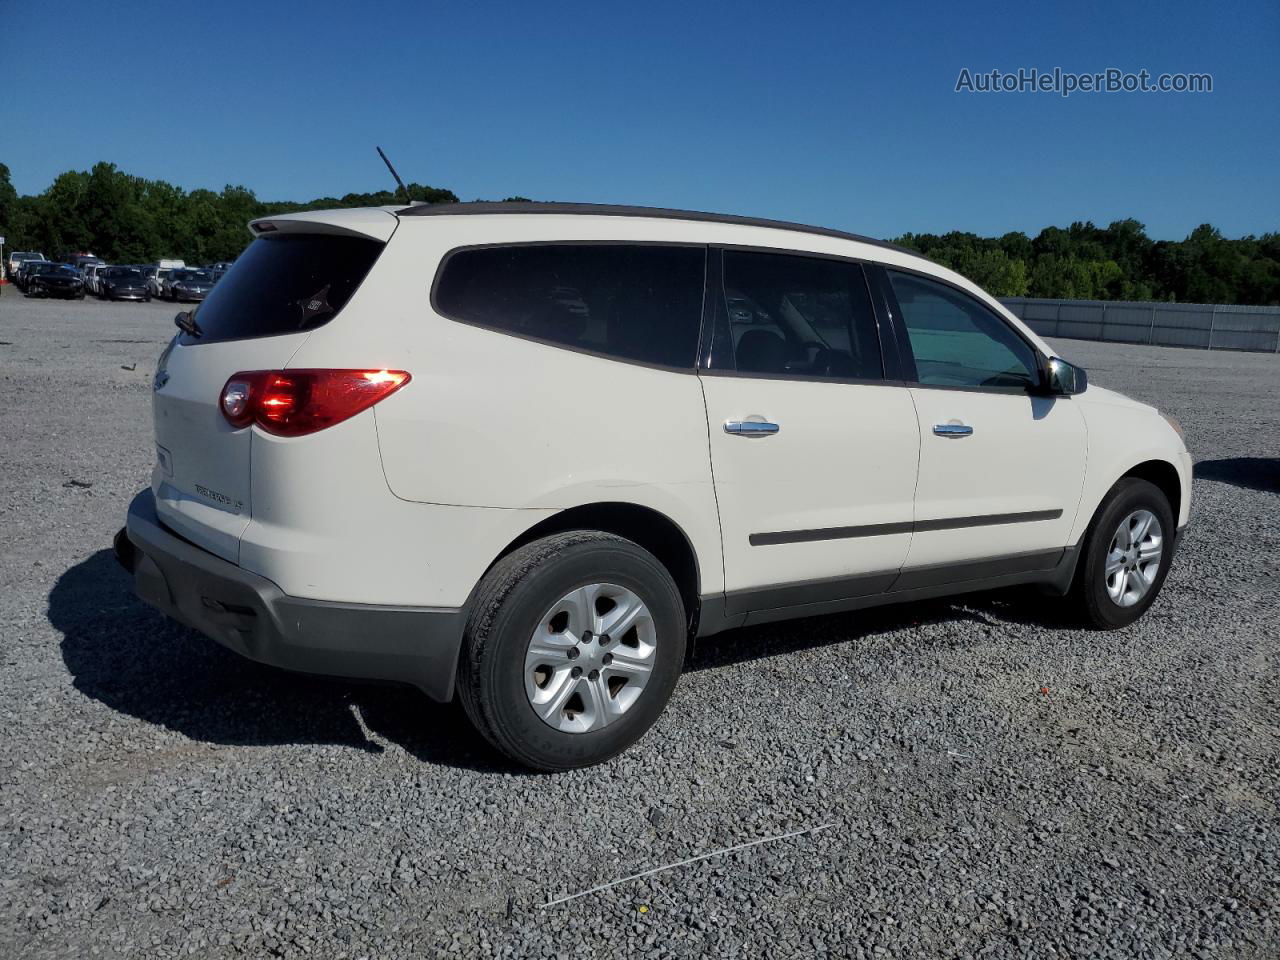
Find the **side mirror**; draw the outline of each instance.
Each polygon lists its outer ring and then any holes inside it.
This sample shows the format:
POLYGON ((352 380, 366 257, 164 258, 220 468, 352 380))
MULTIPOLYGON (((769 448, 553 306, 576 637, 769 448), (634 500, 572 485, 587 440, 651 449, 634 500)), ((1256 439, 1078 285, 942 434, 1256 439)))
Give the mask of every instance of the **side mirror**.
POLYGON ((1046 390, 1050 395, 1067 396, 1083 393, 1087 389, 1088 379, 1086 371, 1060 358, 1054 357, 1048 360, 1046 371, 1046 390))

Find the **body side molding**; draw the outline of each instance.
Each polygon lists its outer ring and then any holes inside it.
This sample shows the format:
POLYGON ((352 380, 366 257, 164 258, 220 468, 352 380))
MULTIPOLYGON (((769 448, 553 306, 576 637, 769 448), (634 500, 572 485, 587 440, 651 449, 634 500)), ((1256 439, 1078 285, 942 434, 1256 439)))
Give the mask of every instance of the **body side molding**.
POLYGON ((753 533, 748 538, 751 546, 762 546, 920 532, 925 532, 1014 523, 1046 521, 1060 518, 1064 512, 1060 509, 913 521, 802 530, 753 533))

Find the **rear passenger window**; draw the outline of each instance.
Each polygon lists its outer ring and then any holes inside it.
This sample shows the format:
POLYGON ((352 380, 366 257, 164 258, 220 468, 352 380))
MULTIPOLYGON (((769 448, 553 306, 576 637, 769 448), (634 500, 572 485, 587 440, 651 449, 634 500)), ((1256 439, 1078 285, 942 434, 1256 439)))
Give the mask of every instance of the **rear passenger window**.
POLYGON ((436 309, 452 319, 625 360, 689 369, 695 366, 701 318, 705 268, 705 248, 617 244, 548 244, 469 249, 455 252, 445 262, 435 290, 436 309))
POLYGON ((839 379, 883 379, 883 368, 875 319, 861 266, 856 263, 795 255, 725 250, 723 254, 724 295, 737 372, 839 379))

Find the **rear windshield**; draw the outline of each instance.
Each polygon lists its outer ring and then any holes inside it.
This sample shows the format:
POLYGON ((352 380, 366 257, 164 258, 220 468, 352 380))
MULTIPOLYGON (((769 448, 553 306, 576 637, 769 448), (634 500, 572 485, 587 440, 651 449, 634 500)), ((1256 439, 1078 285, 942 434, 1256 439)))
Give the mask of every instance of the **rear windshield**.
POLYGON ((281 234, 256 238, 220 280, 197 311, 196 320, 202 334, 197 341, 183 334, 183 343, 216 341, 280 335, 319 328, 339 313, 366 276, 385 245, 379 241, 346 236, 307 234, 281 234))

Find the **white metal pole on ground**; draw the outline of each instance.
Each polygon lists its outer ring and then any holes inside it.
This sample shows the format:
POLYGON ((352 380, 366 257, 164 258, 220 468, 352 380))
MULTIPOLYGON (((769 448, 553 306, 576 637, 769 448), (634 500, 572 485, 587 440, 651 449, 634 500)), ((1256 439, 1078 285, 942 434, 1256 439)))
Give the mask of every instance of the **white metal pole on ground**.
POLYGON ((1154 329, 1157 307, 1153 302, 1151 310, 1151 320, 1149 334, 1149 345, 1154 345, 1154 329))
POLYGON ((1209 350, 1213 350, 1213 338, 1216 322, 1217 304, 1213 304, 1211 312, 1211 322, 1209 330, 1208 344, 1207 347, 1209 350))

